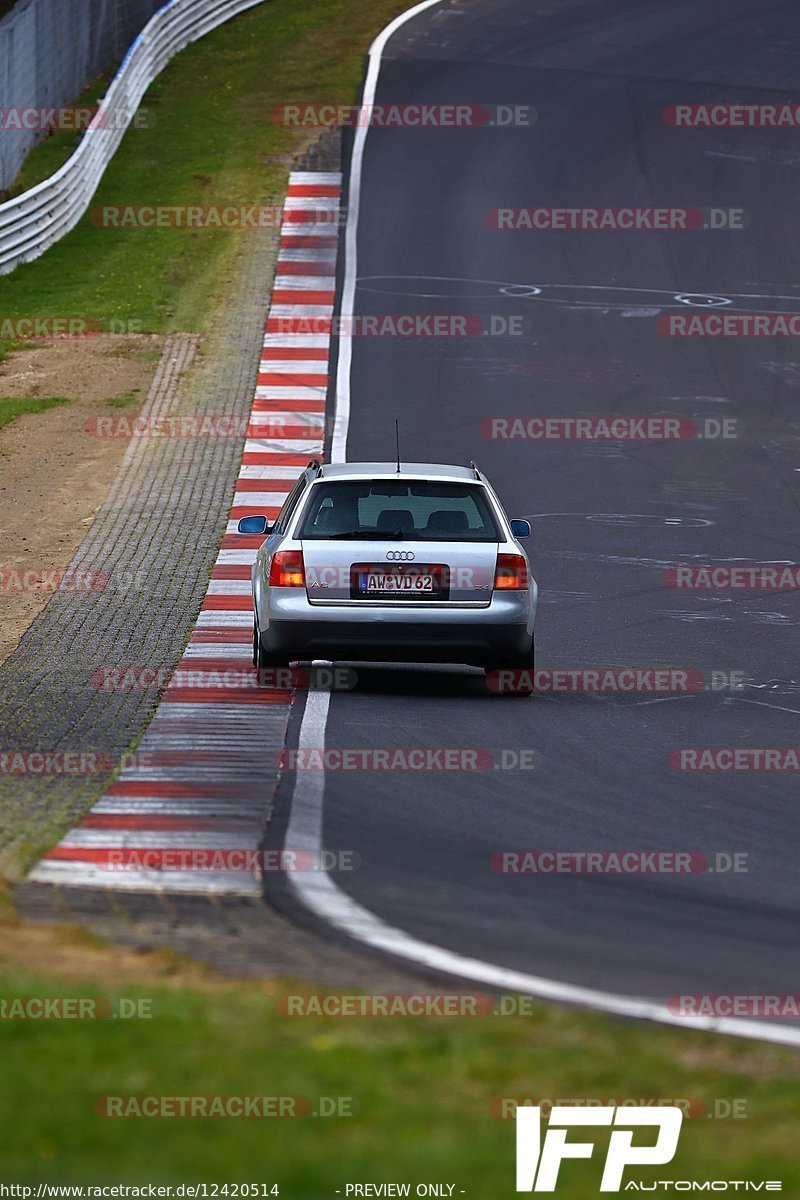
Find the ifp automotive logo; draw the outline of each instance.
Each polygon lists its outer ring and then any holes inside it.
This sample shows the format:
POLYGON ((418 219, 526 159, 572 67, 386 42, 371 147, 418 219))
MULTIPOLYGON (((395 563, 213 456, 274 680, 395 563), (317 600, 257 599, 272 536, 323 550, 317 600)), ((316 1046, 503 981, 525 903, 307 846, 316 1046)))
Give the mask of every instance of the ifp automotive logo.
POLYGON ((591 1159, 595 1148, 592 1141, 567 1141, 570 1127, 612 1127, 599 1186, 599 1192, 643 1191, 676 1192, 783 1191, 782 1181, 761 1179, 664 1179, 648 1182, 623 1177, 627 1167, 664 1165, 672 1162, 677 1151, 684 1111, 678 1104, 657 1101, 653 1107, 635 1107, 613 1104, 585 1107, 565 1103, 551 1105, 547 1131, 543 1140, 541 1132, 542 1108, 538 1106, 518 1105, 516 1109, 516 1192, 555 1192, 564 1159, 591 1159), (652 1129, 634 1142, 637 1131, 653 1126, 657 1132, 653 1141, 652 1129))
POLYGON ((518 1107, 516 1112, 517 1132, 516 1136, 517 1160, 516 1192, 555 1192, 561 1164, 564 1159, 592 1158, 594 1146, 590 1141, 567 1142, 567 1130, 573 1126, 590 1127, 613 1126, 599 1190, 603 1192, 620 1192, 626 1166, 661 1165, 671 1162, 677 1150, 683 1116, 682 1108, 672 1105, 649 1109, 620 1108, 614 1105, 585 1108, 559 1105, 551 1107, 547 1132, 541 1141, 541 1107, 518 1107), (634 1130, 645 1126, 658 1127, 655 1144, 633 1146, 634 1130))

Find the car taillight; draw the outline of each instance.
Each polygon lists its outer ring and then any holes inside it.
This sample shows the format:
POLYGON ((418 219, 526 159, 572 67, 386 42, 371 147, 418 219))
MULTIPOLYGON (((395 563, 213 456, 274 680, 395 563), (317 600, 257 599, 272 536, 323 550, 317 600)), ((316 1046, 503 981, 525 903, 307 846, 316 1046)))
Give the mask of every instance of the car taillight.
POLYGON ((526 559, 522 555, 499 553, 497 559, 494 586, 495 590, 523 590, 528 588, 528 575, 526 559))
POLYGON ((272 557, 270 567, 269 582, 270 586, 287 587, 305 587, 304 565, 302 551, 278 551, 272 557))

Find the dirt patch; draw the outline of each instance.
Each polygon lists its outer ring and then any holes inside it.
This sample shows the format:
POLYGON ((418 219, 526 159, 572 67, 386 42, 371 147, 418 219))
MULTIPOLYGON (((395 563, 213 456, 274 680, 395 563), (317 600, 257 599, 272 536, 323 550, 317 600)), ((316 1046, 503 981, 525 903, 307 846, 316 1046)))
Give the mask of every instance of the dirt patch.
MULTIPOLYGON (((158 983, 207 991, 241 991, 242 982, 227 979, 208 966, 192 962, 169 950, 157 949, 137 950, 106 945, 77 926, 34 924, 22 921, 15 915, 9 891, 0 884, 0 966, 5 974, 45 977, 52 980, 69 981, 113 980, 114 987, 158 983)), ((272 992, 276 987, 269 980, 248 980, 246 986, 272 992)))
POLYGON ((71 402, 39 413, 22 415, 0 431, 0 662, 9 654, 48 599, 52 578, 41 591, 21 590, 18 576, 4 584, 2 571, 51 572, 66 568, 104 499, 128 445, 126 438, 98 438, 87 433, 89 418, 116 413, 134 416, 146 399, 161 352, 163 338, 152 335, 126 335, 75 341, 53 341, 33 350, 11 351, 0 367, 0 398, 69 397, 71 402), (123 408, 108 404, 115 400, 125 402, 123 408))
POLYGON ((103 403, 110 398, 129 394, 138 389, 146 397, 163 342, 162 336, 138 335, 101 335, 77 339, 59 339, 47 342, 34 349, 10 350, 7 359, 0 364, 0 397, 33 397, 63 395, 85 403, 103 403))

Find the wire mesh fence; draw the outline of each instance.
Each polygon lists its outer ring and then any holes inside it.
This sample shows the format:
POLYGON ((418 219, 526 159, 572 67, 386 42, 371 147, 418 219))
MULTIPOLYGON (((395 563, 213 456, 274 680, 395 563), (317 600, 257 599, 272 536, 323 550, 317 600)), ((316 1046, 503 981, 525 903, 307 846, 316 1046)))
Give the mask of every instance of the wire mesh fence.
POLYGON ((90 81, 123 57, 129 45, 158 8, 162 0, 20 0, 0 22, 0 194, 10 188, 29 150, 59 121, 58 111, 70 105, 90 81))
MULTIPOLYGON (((264 0, 170 0, 159 8, 127 49, 122 63, 72 155, 53 175, 26 191, 0 202, 0 275, 14 270, 17 265, 37 258, 75 226, 85 212, 96 189, 146 91, 175 54, 237 14, 264 2, 264 0)), ((31 6, 51 4, 55 10, 63 7, 59 0, 29 0, 31 6)), ((80 3, 108 4, 110 0, 76 0, 80 3)))

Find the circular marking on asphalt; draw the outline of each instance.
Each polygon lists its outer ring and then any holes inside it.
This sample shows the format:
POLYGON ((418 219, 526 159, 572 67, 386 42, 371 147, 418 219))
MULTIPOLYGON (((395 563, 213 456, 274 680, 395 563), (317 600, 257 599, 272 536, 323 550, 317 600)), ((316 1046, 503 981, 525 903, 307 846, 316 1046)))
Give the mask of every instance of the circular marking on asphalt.
POLYGON ((680 293, 675 295, 675 299, 680 303, 692 306, 703 307, 718 307, 731 305, 733 301, 729 298, 705 294, 680 293))
POLYGON ((538 513, 530 514, 525 518, 532 522, 547 519, 560 519, 583 520, 612 525, 630 525, 642 527, 656 527, 667 525, 671 527, 696 528, 711 527, 715 523, 709 519, 674 516, 664 516, 656 514, 580 513, 565 513, 538 513))
POLYGON ((501 294, 516 298, 526 298, 542 294, 542 288, 536 285, 529 285, 519 284, 517 285, 505 285, 500 289, 501 294))
POLYGON ((672 527, 679 526, 685 528, 698 528, 711 526, 713 522, 707 519, 673 516, 667 517, 650 514, 612 514, 595 514, 587 515, 586 519, 594 522, 615 525, 631 525, 641 527, 649 527, 665 525, 672 527))
POLYGON ((442 298, 489 299, 500 297, 520 299, 540 299, 556 305, 566 306, 631 310, 631 306, 654 305, 667 308, 677 305, 702 308, 745 307, 754 311, 772 311, 777 301, 787 301, 796 306, 798 297, 739 293, 729 296, 707 293, 675 292, 668 289, 640 287, 620 287, 603 284, 570 284, 555 282, 539 284, 443 276, 372 275, 358 277, 357 284, 362 291, 380 294, 412 296, 419 298, 442 298))

